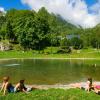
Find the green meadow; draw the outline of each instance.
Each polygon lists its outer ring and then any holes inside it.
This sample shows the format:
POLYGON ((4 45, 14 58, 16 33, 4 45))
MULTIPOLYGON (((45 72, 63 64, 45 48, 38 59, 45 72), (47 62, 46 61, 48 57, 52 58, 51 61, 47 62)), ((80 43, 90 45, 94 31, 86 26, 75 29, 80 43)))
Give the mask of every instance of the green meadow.
POLYGON ((48 90, 35 90, 27 94, 23 93, 15 93, 9 94, 6 96, 0 96, 0 100, 100 100, 100 95, 98 95, 92 92, 89 93, 83 90, 77 89, 71 89, 67 90, 59 89, 50 89, 48 90))
POLYGON ((43 51, 29 50, 31 51, 17 51, 13 50, 7 51, 1 51, 0 53, 0 57, 1 59, 5 58, 3 59, 16 58, 92 58, 97 59, 95 58, 99 59, 100 57, 100 51, 98 48, 98 50, 90 48, 88 49, 77 50, 73 50, 72 53, 68 54, 67 53, 63 54, 60 54, 56 53, 58 49, 59 48, 53 48, 55 47, 52 48, 53 52, 51 54, 51 48, 49 48, 51 47, 47 48, 43 51))

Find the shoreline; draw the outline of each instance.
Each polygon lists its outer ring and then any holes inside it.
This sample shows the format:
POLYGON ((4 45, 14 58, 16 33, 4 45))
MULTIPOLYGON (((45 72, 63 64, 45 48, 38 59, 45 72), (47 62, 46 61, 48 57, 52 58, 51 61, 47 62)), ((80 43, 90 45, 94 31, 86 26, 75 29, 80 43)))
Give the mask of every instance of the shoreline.
MULTIPOLYGON (((80 83, 75 83, 65 84, 61 84, 47 85, 35 85, 37 84, 30 85, 26 84, 24 85, 28 88, 32 88, 31 87, 41 90, 55 89, 65 89, 63 90, 74 88, 79 88, 74 86, 77 85, 82 86, 86 86, 86 82, 78 82, 80 83)), ((94 81, 93 84, 98 85, 100 85, 100 81, 94 81)), ((0 88, 2 84, 0 82, 0 88)), ((15 84, 14 85, 15 87, 15 84)))
POLYGON ((0 58, 0 60, 11 60, 24 59, 34 59, 32 60, 37 59, 35 60, 39 59, 42 60, 40 59, 49 60, 49 59, 52 60, 100 60, 100 58, 52 58, 54 57, 50 58, 52 57, 46 58, 41 58, 43 57, 39 58, 32 58, 28 57, 30 58, 26 57, 28 58, 0 58))
MULTIPOLYGON (((75 85, 76 84, 84 86, 86 86, 86 82, 80 82, 78 83, 74 83, 66 84, 62 84, 48 85, 26 85, 26 87, 34 87, 38 89, 42 89, 46 90, 51 89, 67 89, 76 88, 75 85)), ((93 84, 100 85, 100 81, 94 81, 93 84)))

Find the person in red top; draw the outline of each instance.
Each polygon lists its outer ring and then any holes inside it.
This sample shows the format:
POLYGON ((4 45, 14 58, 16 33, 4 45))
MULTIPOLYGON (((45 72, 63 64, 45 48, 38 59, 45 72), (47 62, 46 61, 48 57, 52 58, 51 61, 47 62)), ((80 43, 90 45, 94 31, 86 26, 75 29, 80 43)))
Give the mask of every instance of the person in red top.
POLYGON ((100 85, 98 85, 94 84, 94 92, 98 94, 100 94, 100 85))

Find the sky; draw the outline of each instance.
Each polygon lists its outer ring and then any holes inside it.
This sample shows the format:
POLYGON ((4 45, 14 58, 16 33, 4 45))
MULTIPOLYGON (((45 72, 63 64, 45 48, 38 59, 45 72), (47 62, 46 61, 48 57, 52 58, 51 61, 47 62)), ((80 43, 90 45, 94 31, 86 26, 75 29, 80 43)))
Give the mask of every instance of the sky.
POLYGON ((12 8, 21 9, 30 9, 28 10, 35 9, 33 10, 38 11, 41 7, 45 7, 51 14, 51 12, 57 14, 61 15, 63 19, 64 18, 67 22, 68 21, 73 24, 78 26, 79 25, 83 27, 84 28, 88 28, 93 27, 100 23, 100 0, 0 0, 0 10, 4 12, 6 12, 8 10, 12 8))

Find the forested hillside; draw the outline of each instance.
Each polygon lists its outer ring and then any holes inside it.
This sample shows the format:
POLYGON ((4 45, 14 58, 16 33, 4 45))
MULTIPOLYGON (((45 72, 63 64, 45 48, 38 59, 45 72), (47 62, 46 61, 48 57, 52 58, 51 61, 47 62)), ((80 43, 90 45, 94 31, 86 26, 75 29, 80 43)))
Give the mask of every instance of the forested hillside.
POLYGON ((46 9, 45 8, 41 8, 38 12, 27 10, 20 10, 12 9, 8 11, 7 12, 5 15, 1 13, 0 16, 0 40, 7 40, 12 43, 15 44, 19 44, 25 49, 41 49, 47 46, 50 46, 51 44, 51 38, 58 38, 56 37, 62 34, 65 34, 72 33, 77 30, 77 27, 67 22, 61 18, 61 16, 48 13, 46 9))
POLYGON ((6 41, 5 43, 8 41, 10 44, 11 49, 18 48, 26 50, 34 49, 35 50, 42 50, 46 47, 54 46, 61 47, 64 49, 68 49, 68 48, 72 47, 75 49, 80 49, 89 47, 98 48, 100 47, 100 41, 99 37, 100 33, 100 25, 97 25, 96 27, 89 29, 84 29, 80 27, 76 26, 73 25, 63 19, 60 15, 56 15, 52 13, 49 13, 43 6, 38 12, 27 10, 19 10, 13 9, 9 10, 5 13, 0 12, 0 41, 2 42, 6 41), (73 37, 74 36, 69 36, 71 37, 70 40, 67 36, 69 35, 76 35, 73 37), (17 45, 16 47, 14 46, 17 45))

